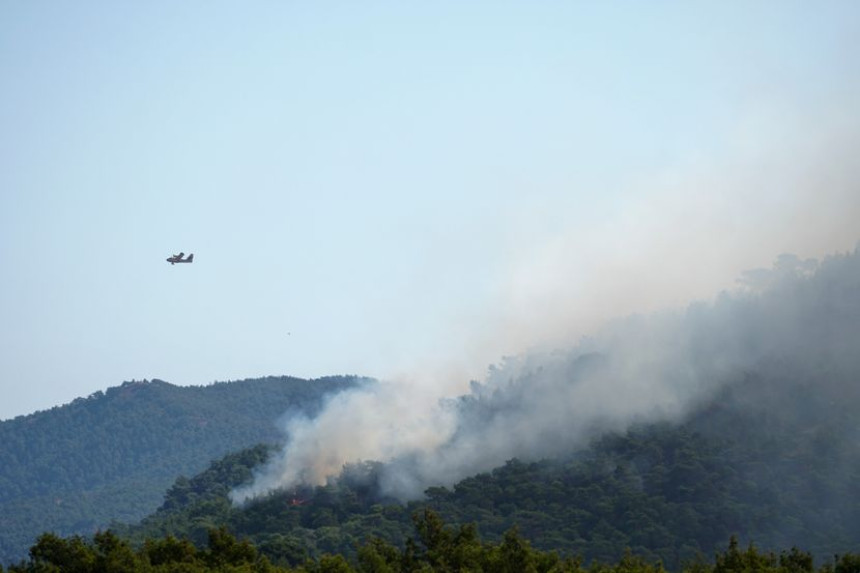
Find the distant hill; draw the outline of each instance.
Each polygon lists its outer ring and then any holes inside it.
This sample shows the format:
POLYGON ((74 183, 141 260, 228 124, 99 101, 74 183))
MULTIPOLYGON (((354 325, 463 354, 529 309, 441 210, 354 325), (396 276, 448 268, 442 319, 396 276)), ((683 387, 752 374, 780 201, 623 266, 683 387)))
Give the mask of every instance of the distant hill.
POLYGON ((160 380, 128 382, 60 407, 0 422, 0 564, 20 560, 40 532, 51 531, 61 535, 91 533, 115 520, 134 522, 155 510, 163 500, 164 491, 181 475, 193 475, 204 469, 211 460, 258 443, 274 443, 284 438, 275 421, 289 412, 313 416, 322 405, 324 397, 362 383, 366 379, 344 376, 309 380, 287 377, 270 377, 192 387, 176 386, 160 380))

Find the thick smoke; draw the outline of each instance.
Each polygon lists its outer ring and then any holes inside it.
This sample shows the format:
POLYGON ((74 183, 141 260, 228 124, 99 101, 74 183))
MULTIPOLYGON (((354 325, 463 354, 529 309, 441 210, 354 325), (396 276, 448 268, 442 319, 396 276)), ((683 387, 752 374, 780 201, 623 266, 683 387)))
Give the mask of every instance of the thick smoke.
POLYGON ((290 440, 282 454, 261 473, 250 487, 235 492, 234 499, 240 501, 276 488, 322 482, 342 469, 344 463, 361 459, 386 461, 381 474, 382 493, 405 499, 417 497, 430 485, 449 485, 466 476, 498 466, 510 458, 532 459, 562 455, 577 450, 602 431, 622 430, 635 421, 679 420, 728 384, 760 371, 791 373, 793 379, 813 379, 821 372, 828 373, 817 390, 835 397, 858 393, 851 384, 860 370, 855 341, 860 340, 860 250, 852 254, 829 257, 820 263, 790 255, 780 256, 772 268, 744 272, 738 289, 709 303, 695 303, 682 310, 629 317, 610 324, 572 349, 529 353, 504 359, 499 365, 491 367, 483 383, 473 382, 469 394, 436 402, 416 384, 411 393, 402 386, 384 383, 337 395, 319 417, 312 420, 294 418, 287 424, 290 440))
POLYGON ((258 475, 252 485, 234 492, 233 498, 240 501, 275 489, 292 487, 301 484, 321 484, 329 477, 339 473, 345 463, 361 460, 392 460, 414 452, 431 451, 440 447, 448 440, 456 425, 453 413, 439 407, 435 397, 420 391, 422 385, 416 384, 410 391, 400 384, 382 382, 339 393, 331 397, 320 415, 312 419, 298 416, 287 419, 285 429, 289 439, 285 450, 258 475))
POLYGON ((450 344, 439 344, 441 354, 418 357, 406 375, 384 375, 384 382, 334 396, 318 417, 287 420, 285 449, 248 486, 233 492, 236 501, 303 483, 318 484, 339 473, 345 463, 374 460, 385 462, 381 484, 385 493, 405 499, 421 495, 426 486, 449 483, 517 457, 525 459, 559 454, 580 447, 599 431, 622 429, 635 421, 681 418, 724 386, 764 363, 783 363, 799 370, 833 360, 827 368, 859 371, 849 347, 858 340, 856 255, 819 264, 809 259, 851 247, 858 238, 860 165, 852 155, 860 142, 860 123, 834 106, 833 112, 804 118, 780 117, 772 123, 742 122, 723 145, 731 150, 705 160, 690 157, 631 182, 631 190, 618 200, 617 209, 599 218, 543 229, 540 208, 531 207, 512 227, 510 260, 483 307, 451 320, 450 344), (833 300, 847 300, 844 316, 854 316, 852 323, 832 313, 833 300), (768 264, 777 253, 789 251, 803 256, 781 256, 772 269, 739 272, 768 264), (509 356, 486 372, 487 365, 509 356))
POLYGON ((726 386, 757 372, 780 377, 784 384, 815 381, 815 392, 837 399, 857 398, 856 377, 860 370, 855 341, 860 340, 860 251, 828 259, 818 268, 817 262, 783 254, 770 271, 758 270, 744 275, 745 288, 731 294, 724 293, 712 303, 696 303, 681 311, 631 317, 607 326, 601 333, 569 350, 512 357, 491 370, 484 384, 474 384, 470 393, 446 405, 456 412, 456 430, 442 447, 420 451, 389 464, 382 478, 387 492, 406 498, 420 494, 428 485, 449 484, 468 475, 494 468, 510 458, 532 459, 564 455, 586 445, 588 440, 605 431, 622 431, 631 424, 662 420, 679 421, 726 386), (750 276, 756 277, 756 287, 749 285, 750 276))

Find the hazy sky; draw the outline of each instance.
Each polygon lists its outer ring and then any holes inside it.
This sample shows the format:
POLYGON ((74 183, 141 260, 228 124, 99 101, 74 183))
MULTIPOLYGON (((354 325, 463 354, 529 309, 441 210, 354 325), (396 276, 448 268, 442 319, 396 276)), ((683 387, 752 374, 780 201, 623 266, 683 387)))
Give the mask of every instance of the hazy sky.
POLYGON ((604 318, 712 296, 748 268, 768 265, 782 251, 809 257, 852 248, 860 236, 860 3, 854 1, 574 2, 216 2, 78 2, 6 0, 0 11, 0 419, 30 413, 133 379, 160 378, 180 385, 281 374, 308 377, 349 373, 407 379, 435 376, 440 384, 481 376, 489 363, 531 345, 572 341, 604 318), (163 259, 180 251, 196 254, 194 264, 171 266, 163 259))

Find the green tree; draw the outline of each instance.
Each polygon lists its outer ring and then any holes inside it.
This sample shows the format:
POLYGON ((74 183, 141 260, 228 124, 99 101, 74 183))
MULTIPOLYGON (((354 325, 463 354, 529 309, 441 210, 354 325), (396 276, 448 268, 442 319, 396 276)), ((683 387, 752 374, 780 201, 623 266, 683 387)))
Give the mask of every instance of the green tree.
POLYGON ((775 573, 779 570, 776 565, 777 559, 772 553, 766 554, 760 553, 751 542, 746 551, 741 551, 738 547, 737 537, 731 536, 728 549, 723 553, 716 555, 713 573, 775 573))
POLYGON ((396 573, 402 570, 403 560, 400 551, 395 547, 383 540, 375 537, 367 542, 359 548, 357 557, 358 561, 358 570, 362 573, 396 573))
POLYGON ((516 527, 507 531, 498 550, 498 557, 494 564, 493 570, 502 573, 536 573, 537 569, 532 549, 527 541, 521 538, 516 527))
POLYGON ((41 571, 61 571, 65 573, 89 573, 94 570, 96 558, 95 553, 80 536, 74 536, 68 539, 64 539, 52 533, 45 533, 38 537, 36 544, 30 550, 30 557, 33 564, 41 571))
POLYGON ((316 568, 312 570, 315 573, 353 573, 355 570, 351 567, 346 559, 341 555, 324 554, 320 559, 316 568))
POLYGON ((809 552, 804 552, 793 546, 788 552, 781 553, 779 559, 779 567, 782 573, 814 573, 813 558, 809 552))
POLYGON ((141 550, 141 554, 151 565, 156 566, 171 564, 190 563, 197 563, 197 549, 189 540, 181 540, 169 535, 162 539, 147 539, 144 544, 141 550))
POLYGON ((247 540, 239 541, 224 527, 209 530, 208 550, 204 554, 204 559, 206 563, 215 568, 231 565, 236 566, 255 562, 257 555, 257 549, 247 540))
POLYGON ((834 573, 860 573, 860 555, 848 553, 838 557, 834 565, 834 573))
POLYGON ((110 531, 95 533, 93 540, 96 555, 95 564, 95 571, 102 573, 127 573, 133 571, 137 568, 138 559, 128 542, 118 537, 110 531))
POLYGON ((450 569, 448 560, 450 556, 452 540, 451 532, 446 529, 443 521, 439 515, 428 507, 424 511, 413 515, 413 521, 417 535, 426 549, 419 558, 429 564, 434 571, 446 571, 450 569))

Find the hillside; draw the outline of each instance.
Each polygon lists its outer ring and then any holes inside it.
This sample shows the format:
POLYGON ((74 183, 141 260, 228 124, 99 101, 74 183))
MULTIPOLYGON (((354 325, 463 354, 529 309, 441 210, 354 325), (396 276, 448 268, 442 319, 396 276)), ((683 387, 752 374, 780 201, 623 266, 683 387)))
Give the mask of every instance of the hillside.
POLYGON ((269 377, 197 387, 180 387, 158 380, 129 382, 60 407, 0 422, 0 554, 0 563, 20 559, 40 532, 53 531, 61 535, 91 533, 115 520, 135 521, 155 510, 162 501, 165 489, 180 475, 192 475, 202 470, 212 459, 258 443, 276 443, 284 437, 275 422, 287 412, 315 415, 325 396, 358 385, 362 380, 354 377, 333 377, 310 380, 285 377, 269 377))

